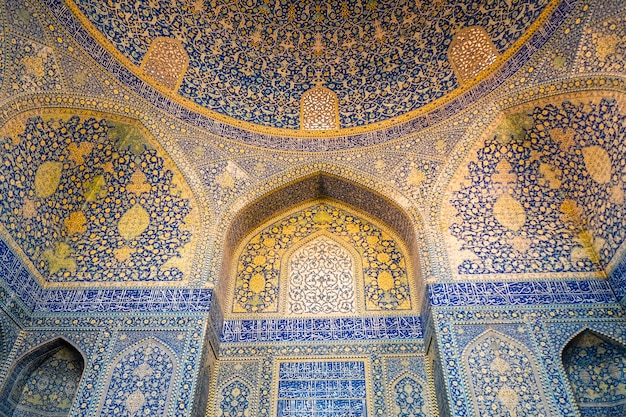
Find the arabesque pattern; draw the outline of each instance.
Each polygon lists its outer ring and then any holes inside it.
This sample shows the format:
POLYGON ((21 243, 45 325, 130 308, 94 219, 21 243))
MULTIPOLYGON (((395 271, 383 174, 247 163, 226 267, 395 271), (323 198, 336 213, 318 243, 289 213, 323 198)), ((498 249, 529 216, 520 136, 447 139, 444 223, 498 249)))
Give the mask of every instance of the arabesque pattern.
POLYGON ((460 249, 471 251, 475 256, 459 260, 458 274, 578 272, 594 273, 611 260, 626 237, 626 232, 621 220, 626 214, 625 185, 622 173, 626 170, 625 117, 617 100, 603 99, 594 102, 550 104, 507 115, 477 151, 476 158, 467 165, 467 177, 460 189, 452 194, 450 204, 457 212, 449 227, 451 234, 461 242, 460 249))
POLYGON ((47 282, 76 282, 179 281, 184 278, 185 263, 181 261, 183 246, 193 240, 187 222, 195 223, 189 193, 179 178, 175 177, 171 163, 167 162, 152 145, 141 129, 132 124, 112 119, 51 114, 44 116, 25 117, 12 121, 3 128, 1 141, 3 162, 0 166, 1 222, 9 233, 47 282))

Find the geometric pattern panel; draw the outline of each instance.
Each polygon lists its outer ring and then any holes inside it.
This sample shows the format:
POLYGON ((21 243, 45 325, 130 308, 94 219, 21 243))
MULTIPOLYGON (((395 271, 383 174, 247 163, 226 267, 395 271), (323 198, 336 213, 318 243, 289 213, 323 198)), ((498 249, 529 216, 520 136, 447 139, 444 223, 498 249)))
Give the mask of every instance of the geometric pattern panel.
POLYGON ((411 309, 411 291, 403 245, 380 227, 360 216, 329 202, 319 202, 294 212, 258 230, 240 246, 237 260, 232 313, 284 313, 289 303, 294 313, 300 313, 305 307, 311 313, 318 311, 345 313, 353 311, 394 311, 411 309), (355 287, 356 297, 364 300, 355 303, 351 293, 355 287), (294 291, 287 293, 287 286, 294 284, 294 291), (351 276, 353 283, 345 287, 351 276), (310 241, 324 235, 323 239, 310 241), (307 255, 302 257, 303 250, 307 255))
POLYGON ((314 130, 338 129, 338 102, 337 95, 332 91, 318 84, 317 86, 303 94, 301 101, 301 124, 303 129, 314 130))
POLYGON ((479 337, 466 348, 463 357, 466 370, 470 382, 477 414, 481 416, 502 416, 511 417, 527 415, 548 417, 549 411, 541 384, 532 355, 524 346, 510 338, 492 331, 488 331, 479 337))
POLYGON ((145 56, 141 66, 144 73, 168 89, 173 91, 178 85, 186 69, 189 59, 180 41, 170 38, 159 38, 154 40, 145 56))
POLYGON ((191 194, 181 175, 164 155, 153 146, 147 132, 134 122, 88 115, 82 116, 64 114, 60 112, 43 116, 19 116, 3 126, 0 136, 3 162, 0 166, 0 222, 9 236, 19 247, 39 274, 49 282, 63 283, 82 282, 179 281, 189 273, 194 242, 191 228, 198 220, 198 210, 192 210, 191 194))
POLYGON ((456 34, 453 39, 448 50, 448 58, 460 83, 464 83, 468 81, 490 65, 495 61, 498 55, 497 51, 487 32, 482 27, 476 26, 463 29, 456 34))
POLYGON ((279 371, 277 417, 341 417, 345 416, 358 417, 365 417, 367 414, 366 401, 365 366, 363 361, 354 361, 350 362, 286 362, 280 363, 279 371))
POLYGON ((222 389, 221 393, 222 399, 219 406, 218 416, 239 417, 245 417, 249 415, 249 408, 248 397, 250 393, 250 389, 246 384, 236 380, 222 389))
POLYGON ((104 401, 99 416, 118 416, 131 417, 149 415, 165 415, 168 403, 172 377, 176 369, 176 358, 173 352, 165 345, 155 339, 149 338, 121 353, 112 364, 109 373, 109 382, 104 401))
POLYGON ((623 177, 626 167, 625 115, 620 112, 617 100, 600 99, 583 105, 564 100, 560 105, 546 104, 527 111, 507 115, 480 146, 468 164, 460 168, 451 184, 454 189, 445 203, 442 218, 450 218, 450 254, 459 274, 490 274, 575 273, 596 276, 603 265, 608 264, 626 237, 626 229, 621 221, 626 217, 625 181, 623 177))
POLYGON ((25 384, 13 415, 14 417, 59 416, 68 416, 83 371, 83 359, 75 349, 63 347, 48 358, 31 373, 25 384))
POLYGON ((563 363, 579 407, 582 416, 587 417, 606 415, 624 416, 626 412, 626 347, 587 330, 574 338, 563 351, 563 363))
POLYGON ((396 417, 425 417, 429 415, 429 393, 428 386, 425 381, 428 379, 426 368, 425 357, 419 357, 403 356, 395 357, 384 357, 384 365, 385 377, 384 382, 388 400, 387 408, 390 412, 388 415, 396 417))
POLYGON ((397 417, 408 417, 427 416, 426 411, 424 397, 423 393, 424 389, 423 385, 415 379, 409 376, 403 376, 393 387, 393 391, 395 403, 395 412, 397 417))
POLYGON ((483 8, 478 1, 457 2, 450 0, 427 2, 380 0, 375 1, 335 0, 314 3, 285 1, 269 2, 236 2, 220 0, 207 7, 202 1, 178 3, 162 0, 137 4, 132 1, 109 2, 103 1, 77 0, 70 7, 91 22, 98 32, 93 35, 116 49, 134 65, 140 65, 154 39, 175 36, 189 54, 190 62, 178 92, 183 97, 221 114, 265 126, 299 129, 299 100, 318 78, 323 78, 327 87, 337 93, 341 105, 339 112, 341 126, 352 127, 389 119, 425 105, 453 90, 458 86, 445 52, 456 30, 469 24, 484 27, 499 52, 507 51, 530 28, 551 1, 547 0, 496 0, 483 8))

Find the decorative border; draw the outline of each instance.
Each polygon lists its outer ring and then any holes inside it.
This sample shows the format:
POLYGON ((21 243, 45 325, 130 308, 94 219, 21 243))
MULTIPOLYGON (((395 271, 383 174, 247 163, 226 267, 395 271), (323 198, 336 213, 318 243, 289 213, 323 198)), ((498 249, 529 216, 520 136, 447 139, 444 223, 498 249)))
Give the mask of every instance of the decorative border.
POLYGON ((225 320, 220 341, 224 343, 239 343, 246 342, 251 343, 293 342, 354 341, 373 341, 410 340, 423 338, 422 319, 418 316, 403 316, 399 317, 367 317, 341 318, 277 319, 253 320, 225 320))
POLYGON ((618 302, 607 280, 569 280, 565 281, 484 282, 434 283, 427 286, 430 303, 435 307, 468 306, 496 306, 574 304, 591 304, 595 303, 612 304, 618 302))

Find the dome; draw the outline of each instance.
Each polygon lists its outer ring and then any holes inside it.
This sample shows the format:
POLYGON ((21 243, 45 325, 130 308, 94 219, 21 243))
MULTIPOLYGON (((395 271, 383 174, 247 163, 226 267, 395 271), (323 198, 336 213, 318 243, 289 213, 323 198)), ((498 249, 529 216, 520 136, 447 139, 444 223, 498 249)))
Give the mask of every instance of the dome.
MULTIPOLYGON (((273 0, 225 0, 135 1, 73 0, 72 9, 96 38, 146 82, 170 97, 210 117, 256 131, 271 131, 286 136, 300 135, 304 129, 301 101, 306 92, 319 86, 334 92, 337 109, 331 109, 331 114, 339 119, 315 129, 330 131, 355 128, 374 128, 395 123, 439 106, 452 96, 475 85, 485 74, 483 70, 500 57, 499 62, 505 61, 541 23, 551 10, 549 0, 508 0, 474 1, 431 0, 419 1, 397 0, 329 0, 319 1, 273 0), (464 34, 463 46, 455 38, 464 34), (467 34, 480 33, 473 39, 467 34)), ((144 89, 143 83, 135 82, 133 88, 144 89)))

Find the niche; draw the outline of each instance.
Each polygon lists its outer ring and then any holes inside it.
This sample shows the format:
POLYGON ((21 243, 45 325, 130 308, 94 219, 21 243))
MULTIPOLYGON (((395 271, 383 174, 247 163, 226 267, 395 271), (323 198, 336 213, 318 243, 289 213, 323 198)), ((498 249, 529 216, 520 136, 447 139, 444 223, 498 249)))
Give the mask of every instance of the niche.
POLYGON ((70 416, 70 412, 74 399, 84 368, 84 361, 82 355, 71 344, 61 339, 57 339, 35 349, 20 359, 14 367, 3 387, 0 396, 0 416, 7 417, 26 416, 33 417, 37 416, 56 417, 70 416))
POLYGON ((585 330, 569 342, 563 351, 562 358, 564 367, 569 380, 582 417, 601 416, 621 416, 626 415, 626 347, 590 330, 585 330))

